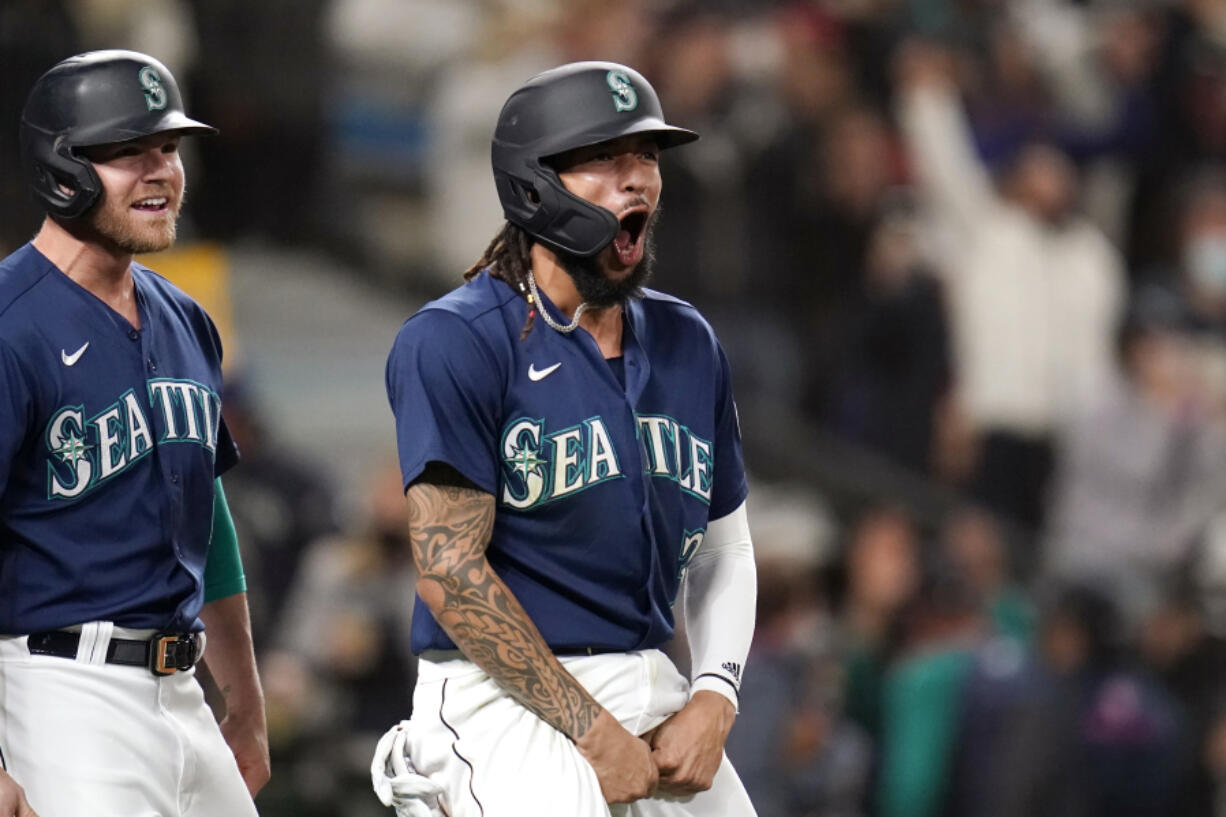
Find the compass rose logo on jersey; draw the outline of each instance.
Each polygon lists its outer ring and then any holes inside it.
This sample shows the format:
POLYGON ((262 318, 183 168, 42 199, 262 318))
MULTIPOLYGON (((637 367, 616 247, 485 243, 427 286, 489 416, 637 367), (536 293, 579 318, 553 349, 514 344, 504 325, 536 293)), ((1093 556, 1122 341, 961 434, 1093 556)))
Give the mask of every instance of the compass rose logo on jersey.
POLYGON ((567 429, 545 434, 545 421, 523 418, 511 422, 502 436, 502 450, 505 469, 501 501, 507 506, 522 510, 566 497, 604 481, 622 476, 622 470, 609 433, 602 419, 595 416, 567 429))
POLYGON ((219 396, 202 384, 187 380, 160 378, 147 381, 147 392, 144 396, 130 389, 99 413, 89 416, 82 405, 63 406, 53 414, 44 434, 47 451, 47 499, 74 499, 123 472, 159 445, 173 443, 195 443, 212 452, 216 449, 221 404, 219 396))
MULTIPOLYGON (((593 416, 560 431, 546 432, 545 419, 519 418, 508 424, 501 437, 501 449, 504 466, 501 502, 512 508, 523 510, 563 498, 605 481, 623 476, 623 467, 605 422, 600 416, 593 416)), ((665 415, 637 415, 643 470, 650 476, 672 481, 684 492, 707 504, 711 501, 714 464, 712 443, 697 436, 686 426, 665 415)))

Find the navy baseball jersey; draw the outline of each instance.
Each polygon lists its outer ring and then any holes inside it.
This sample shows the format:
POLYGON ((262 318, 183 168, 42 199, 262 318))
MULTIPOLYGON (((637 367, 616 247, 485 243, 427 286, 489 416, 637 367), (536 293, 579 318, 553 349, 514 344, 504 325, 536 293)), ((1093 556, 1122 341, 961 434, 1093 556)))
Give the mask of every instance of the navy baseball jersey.
POLYGON ((215 326, 195 302, 151 270, 134 263, 132 267, 141 325, 139 330, 63 273, 29 243, 0 264, 0 633, 22 634, 104 619, 128 628, 201 629, 197 616, 203 602, 203 576, 211 530, 215 478, 235 462, 238 454, 220 415, 221 349, 215 326))
MULTIPOLYGON (((747 487, 727 362, 709 326, 691 305, 653 291, 625 306, 623 385, 589 333, 560 334, 539 321, 524 340, 519 340, 529 305, 506 284, 484 272, 464 286, 425 306, 401 328, 388 360, 387 385, 396 421, 400 461, 406 487, 432 461, 447 463, 496 499, 497 511, 487 557, 556 652, 596 649, 625 651, 657 647, 673 636, 672 608, 686 562, 699 547, 709 521, 733 512, 745 499, 747 487)), ((414 651, 455 648, 419 598, 411 637, 414 651)))

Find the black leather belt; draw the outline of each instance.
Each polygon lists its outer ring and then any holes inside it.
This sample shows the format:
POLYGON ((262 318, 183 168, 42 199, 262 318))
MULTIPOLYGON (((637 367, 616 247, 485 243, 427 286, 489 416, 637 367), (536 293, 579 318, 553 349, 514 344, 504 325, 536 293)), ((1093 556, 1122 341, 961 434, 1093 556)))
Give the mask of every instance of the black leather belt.
POLYGON ((624 653, 628 651, 620 648, 606 647, 571 646, 557 648, 553 650, 554 654, 559 657, 590 656, 614 653, 624 653))
MULTIPOLYGON (((139 640, 116 638, 110 639, 105 659, 107 663, 147 667, 155 676, 163 676, 192 668, 200 656, 202 641, 198 633, 159 633, 146 640, 139 640)), ((30 634, 27 640, 30 654, 68 658, 76 658, 81 633, 58 630, 30 634)))

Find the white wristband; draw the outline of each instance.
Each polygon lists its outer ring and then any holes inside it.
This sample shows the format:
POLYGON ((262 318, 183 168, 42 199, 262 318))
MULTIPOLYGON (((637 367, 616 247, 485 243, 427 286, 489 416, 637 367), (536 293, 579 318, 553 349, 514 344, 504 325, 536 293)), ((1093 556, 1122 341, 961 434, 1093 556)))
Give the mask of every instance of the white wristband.
POLYGON ((739 689, 733 686, 731 682, 723 676, 701 675, 692 682, 689 696, 691 700, 698 691, 709 691, 717 693, 728 699, 739 713, 739 689))

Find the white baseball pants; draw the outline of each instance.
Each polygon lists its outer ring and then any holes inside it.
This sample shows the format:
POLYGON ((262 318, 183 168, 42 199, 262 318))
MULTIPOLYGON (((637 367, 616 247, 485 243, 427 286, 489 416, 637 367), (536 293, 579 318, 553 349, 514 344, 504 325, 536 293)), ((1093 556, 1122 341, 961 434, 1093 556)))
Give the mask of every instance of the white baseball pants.
POLYGON ((229 749, 221 735, 192 670, 156 678, 146 668, 103 663, 112 627, 106 621, 84 624, 77 659, 29 654, 25 636, 0 637, 0 750, 10 775, 24 788, 30 805, 42 817, 256 817, 257 813, 229 749))
MULTIPOLYGON (((683 798, 658 797, 611 807, 604 802, 595 772, 569 739, 510 698, 485 672, 456 653, 433 656, 428 653, 420 659, 407 750, 418 771, 445 788, 442 804, 450 817, 538 817, 545 814, 584 817, 754 817, 756 812, 726 755, 710 790, 683 798)), ((648 732, 687 703, 689 685, 662 651, 650 651, 561 658, 566 669, 634 735, 648 732)))

